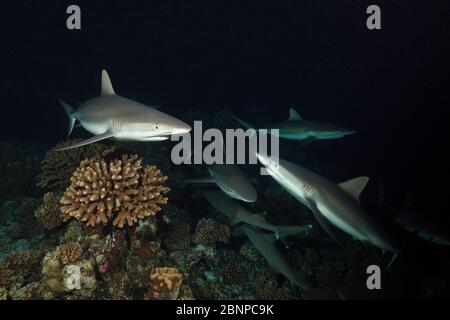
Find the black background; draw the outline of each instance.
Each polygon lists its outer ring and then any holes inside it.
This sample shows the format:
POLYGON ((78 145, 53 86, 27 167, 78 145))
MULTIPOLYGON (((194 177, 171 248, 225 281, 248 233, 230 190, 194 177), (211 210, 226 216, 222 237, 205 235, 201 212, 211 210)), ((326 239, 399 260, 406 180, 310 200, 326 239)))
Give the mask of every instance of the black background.
POLYGON ((169 113, 180 115, 188 109, 197 109, 209 114, 224 108, 240 111, 248 107, 266 106, 271 108, 270 117, 281 120, 287 117, 288 107, 294 105, 304 118, 326 121, 355 128, 359 133, 338 142, 328 142, 314 147, 327 156, 325 160, 343 168, 352 176, 363 174, 382 179, 389 195, 400 206, 406 193, 411 192, 418 207, 449 221, 449 204, 448 109, 450 105, 450 39, 449 35, 450 3, 446 1, 278 1, 272 0, 250 1, 103 1, 16 1, 1 4, 0 13, 0 95, 1 117, 0 136, 2 140, 53 144, 64 139, 65 115, 55 98, 62 98, 72 103, 85 100, 99 93, 101 68, 108 69, 116 91, 127 97, 134 96, 144 103, 162 104, 169 113), (66 7, 71 4, 79 4, 82 12, 82 31, 69 31, 66 27, 66 7), (382 30, 371 31, 366 28, 366 9, 369 4, 380 4, 382 15, 382 30))

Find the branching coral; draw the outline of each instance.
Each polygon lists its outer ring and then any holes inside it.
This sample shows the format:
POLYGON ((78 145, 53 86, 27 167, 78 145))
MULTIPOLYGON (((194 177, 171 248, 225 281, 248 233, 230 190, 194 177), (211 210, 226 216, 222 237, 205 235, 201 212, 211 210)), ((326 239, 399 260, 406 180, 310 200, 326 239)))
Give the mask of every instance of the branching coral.
POLYGON ((196 244, 203 244, 208 246, 212 246, 217 242, 228 243, 231 233, 229 227, 225 225, 218 224, 215 220, 210 218, 206 219, 201 219, 197 224, 193 238, 193 242, 196 244))
POLYGON ((154 215, 162 209, 159 205, 167 203, 168 198, 164 196, 170 189, 161 184, 168 179, 154 166, 143 166, 140 158, 136 155, 122 155, 121 159, 115 159, 110 161, 91 159, 82 161, 71 177, 71 185, 66 190, 60 201, 63 220, 66 221, 72 217, 78 220, 86 221, 88 226, 94 226, 98 224, 106 224, 113 218, 113 225, 121 228, 126 225, 132 226, 140 219, 154 215))
MULTIPOLYGON (((41 171, 37 178, 37 186, 44 188, 57 188, 66 187, 73 172, 75 170, 82 160, 90 158, 100 158, 113 150, 102 144, 91 144, 80 147, 56 152, 52 151, 47 151, 41 164, 41 171)), ((81 140, 66 140, 68 141, 57 144, 56 147, 65 147, 81 140)))
POLYGON ((154 268, 152 272, 150 277, 151 281, 151 289, 146 293, 145 298, 148 299, 175 300, 177 299, 181 285, 182 281, 182 275, 177 268, 169 267, 165 267, 161 268, 154 268))
POLYGON ((44 195, 42 205, 37 208, 34 213, 35 217, 39 222, 45 229, 50 230, 59 227, 63 222, 63 221, 60 215, 59 201, 62 195, 62 194, 50 192, 44 195))

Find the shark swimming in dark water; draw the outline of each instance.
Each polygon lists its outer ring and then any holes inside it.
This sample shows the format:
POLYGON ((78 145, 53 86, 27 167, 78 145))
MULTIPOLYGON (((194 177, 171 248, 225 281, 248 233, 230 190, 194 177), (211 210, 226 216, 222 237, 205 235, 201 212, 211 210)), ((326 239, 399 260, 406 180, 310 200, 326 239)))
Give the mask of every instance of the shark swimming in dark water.
POLYGON ((71 149, 110 138, 118 140, 141 141, 158 141, 167 140, 172 135, 188 133, 192 128, 182 121, 174 117, 148 106, 142 104, 131 99, 125 98, 116 94, 114 90, 107 72, 103 69, 102 74, 102 88, 100 96, 88 100, 75 110, 65 102, 60 101, 70 119, 69 136, 77 120, 82 127, 94 135, 90 138, 71 145, 53 149, 55 151, 71 149))
POLYGON ((366 242, 380 248, 394 253, 394 256, 400 252, 396 242, 390 233, 383 228, 380 223, 369 214, 360 206, 359 199, 360 194, 368 182, 368 177, 358 177, 339 184, 334 183, 300 166, 285 160, 279 159, 277 162, 269 157, 257 154, 257 158, 266 168, 268 173, 288 192, 312 211, 317 220, 327 233, 340 243, 339 236, 335 231, 333 227, 334 226, 364 243, 366 242))
MULTIPOLYGON (((346 129, 335 125, 317 121, 307 120, 303 120, 301 116, 292 108, 289 109, 289 118, 287 121, 280 123, 275 123, 267 125, 268 134, 274 134, 273 129, 278 129, 278 137, 290 140, 300 140, 298 141, 306 140, 310 141, 336 139, 341 138, 347 135, 354 134, 355 130, 346 129)), ((249 123, 234 116, 235 120, 247 129, 254 128, 254 126, 249 123)))

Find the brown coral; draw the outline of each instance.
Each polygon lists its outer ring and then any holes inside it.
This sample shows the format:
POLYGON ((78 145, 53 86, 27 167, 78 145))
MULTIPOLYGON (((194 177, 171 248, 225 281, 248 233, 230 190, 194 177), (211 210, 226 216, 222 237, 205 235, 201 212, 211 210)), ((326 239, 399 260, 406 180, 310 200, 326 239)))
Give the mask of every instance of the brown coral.
POLYGON ((45 229, 50 230, 59 227, 63 222, 63 221, 60 215, 59 202, 62 195, 59 193, 49 192, 44 195, 42 205, 37 208, 34 213, 35 217, 39 222, 45 229))
POLYGON ((190 248, 192 240, 191 239, 190 228, 190 224, 185 223, 174 222, 171 226, 165 238, 164 239, 164 243, 170 251, 186 250, 190 248))
MULTIPOLYGON (((37 186, 44 188, 57 188, 66 187, 73 172, 75 170, 82 160, 90 158, 100 158, 113 150, 102 144, 90 144, 81 147, 55 152, 50 150, 45 154, 44 159, 41 163, 41 171, 37 177, 37 186)), ((70 145, 81 140, 77 139, 75 140, 70 140, 57 144, 56 147, 62 147, 70 145)))
POLYGON ((150 300, 176 300, 178 296, 182 281, 182 275, 177 268, 170 267, 166 267, 160 268, 157 267, 153 269, 150 277, 151 283, 151 287, 149 291, 145 294, 145 299, 150 300))
POLYGON ((71 243, 63 245, 58 247, 57 251, 61 262, 63 265, 67 265, 79 261, 82 255, 83 251, 83 249, 80 244, 75 242, 76 243, 71 243))
POLYGON ((157 291, 164 291, 169 290, 167 291, 173 290, 177 286, 181 285, 182 275, 177 268, 170 267, 166 267, 160 268, 156 267, 153 271, 150 277, 152 284, 153 289, 157 291))
POLYGON ((193 242, 196 244, 203 244, 208 246, 212 246, 217 242, 221 242, 227 244, 229 240, 231 233, 229 227, 225 225, 218 224, 214 219, 209 218, 207 219, 202 219, 198 221, 193 238, 193 242))
POLYGON ((92 159, 84 160, 72 175, 71 184, 66 190, 60 201, 63 220, 66 221, 72 217, 78 220, 86 221, 88 226, 94 226, 98 224, 106 224, 113 218, 113 225, 121 228, 127 224, 132 227, 138 220, 148 216, 152 216, 161 210, 160 204, 166 204, 168 199, 165 195, 170 189, 161 184, 168 179, 154 166, 142 166, 142 160, 136 155, 122 155, 121 159, 116 159, 109 161, 92 159))

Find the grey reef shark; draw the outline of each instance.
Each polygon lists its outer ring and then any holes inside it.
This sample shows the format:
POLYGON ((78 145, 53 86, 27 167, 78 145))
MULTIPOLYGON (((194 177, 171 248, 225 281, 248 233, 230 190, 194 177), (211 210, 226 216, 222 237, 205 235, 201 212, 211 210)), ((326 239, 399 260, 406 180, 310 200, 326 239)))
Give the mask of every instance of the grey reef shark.
MULTIPOLYGON (((292 108, 289 109, 289 117, 287 121, 279 123, 267 124, 267 134, 274 134, 273 129, 278 129, 278 136, 284 139, 301 141, 306 140, 308 141, 336 139, 341 138, 347 135, 354 134, 355 130, 346 129, 335 125, 317 121, 305 120, 292 108)), ((255 129, 259 131, 263 129, 257 129, 251 124, 235 116, 232 117, 247 129, 255 129)))
POLYGON ((266 168, 268 173, 288 192, 295 198, 311 210, 319 223, 332 238, 342 245, 340 238, 334 227, 338 228, 356 239, 394 253, 394 257, 389 265, 394 261, 399 251, 398 245, 391 234, 375 219, 360 206, 359 197, 369 179, 368 177, 358 177, 339 184, 334 183, 300 166, 285 160, 279 159, 275 160, 257 153, 257 158, 266 168))
POLYGON ((237 202, 223 193, 222 191, 211 191, 207 190, 200 193, 215 209, 229 218, 231 225, 236 225, 240 223, 244 223, 273 232, 277 239, 297 234, 307 234, 312 229, 312 225, 298 226, 277 226, 267 222, 264 217, 266 213, 252 213, 242 206, 237 202))
POLYGON ((181 181, 180 186, 181 187, 191 183, 214 183, 224 192, 231 197, 246 202, 255 202, 257 199, 257 194, 256 190, 248 178, 242 172, 237 165, 231 164, 212 164, 207 167, 210 177, 187 179, 181 181))
POLYGON ((282 274, 293 283, 304 290, 309 290, 316 286, 309 280, 307 276, 295 270, 294 269, 276 246, 276 236, 272 233, 266 233, 259 229, 247 224, 242 224, 233 230, 233 236, 238 236, 245 235, 266 260, 275 272, 282 274))
POLYGON ((148 106, 116 94, 114 90, 107 72, 102 70, 101 93, 99 97, 91 98, 85 102, 76 110, 63 101, 60 101, 70 119, 69 136, 77 120, 84 129, 95 135, 87 139, 64 147, 51 149, 54 151, 66 150, 97 142, 109 138, 127 141, 158 141, 167 140, 172 135, 184 134, 191 131, 191 127, 182 121, 174 117, 148 106))

